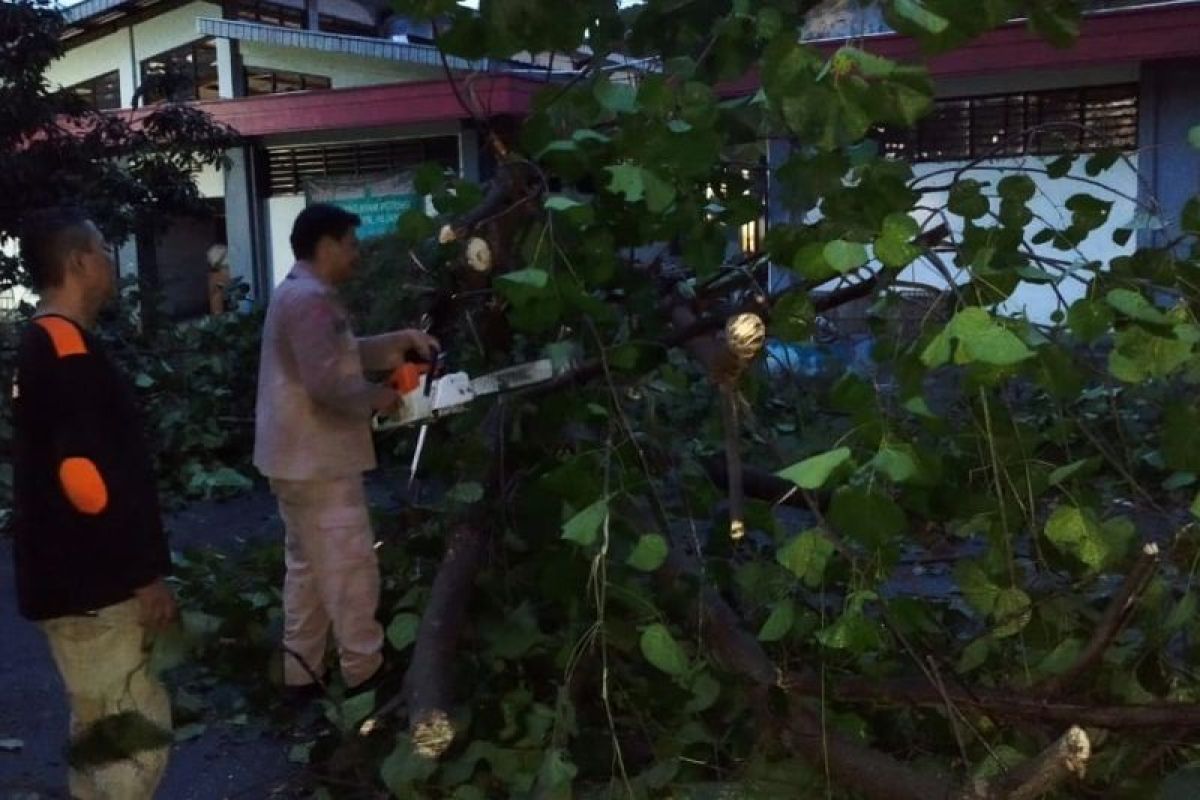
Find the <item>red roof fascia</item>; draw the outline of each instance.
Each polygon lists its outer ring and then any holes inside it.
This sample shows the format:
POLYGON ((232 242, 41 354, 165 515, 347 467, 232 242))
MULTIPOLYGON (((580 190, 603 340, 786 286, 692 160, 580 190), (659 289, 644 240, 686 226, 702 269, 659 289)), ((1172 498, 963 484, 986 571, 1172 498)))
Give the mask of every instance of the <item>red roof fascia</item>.
MULTIPOLYGON (((269 95, 196 103, 198 107, 245 136, 260 136, 336 129, 390 126, 468 119, 471 115, 462 108, 450 84, 443 80, 402 83, 343 89, 269 95)), ((533 95, 545 84, 509 76, 484 76, 470 83, 470 96, 488 116, 527 115, 533 95)))
MULTIPOLYGON (((1082 22, 1079 38, 1072 48, 1058 49, 1032 34, 1024 23, 1013 23, 983 35, 966 46, 951 52, 931 57, 923 56, 915 39, 894 34, 864 38, 853 43, 869 51, 899 61, 925 63, 933 77, 952 77, 1044 69, 1063 69, 1164 59, 1200 56, 1200 5, 1143 8, 1088 16, 1082 22)), ((739 79, 720 85, 717 92, 724 98, 754 93, 760 85, 756 69, 739 79)), ((817 44, 820 49, 830 54, 844 43, 837 41, 817 44)))

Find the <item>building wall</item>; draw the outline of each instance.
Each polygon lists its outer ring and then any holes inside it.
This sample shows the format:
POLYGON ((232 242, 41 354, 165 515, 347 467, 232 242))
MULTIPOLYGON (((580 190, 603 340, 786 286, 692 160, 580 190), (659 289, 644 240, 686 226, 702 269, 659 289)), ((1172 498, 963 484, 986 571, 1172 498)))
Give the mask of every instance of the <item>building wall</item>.
POLYGON ((225 183, 226 177, 224 171, 215 166, 208 166, 195 174, 196 185, 201 195, 206 198, 223 198, 225 194, 225 183))
POLYGON ((358 57, 342 54, 318 52, 296 48, 270 45, 254 42, 241 42, 240 47, 242 62, 247 67, 258 67, 330 77, 334 89, 430 79, 442 75, 439 70, 401 62, 358 57))
POLYGON ((140 62, 151 56, 198 39, 195 23, 195 18, 203 16, 221 16, 221 6, 210 3, 196 2, 153 17, 133 26, 122 28, 104 37, 69 50, 48 68, 47 79, 51 85, 68 86, 116 70, 120 71, 123 106, 129 107, 140 80, 140 62))
MULTIPOLYGON (((1070 225, 1071 212, 1066 209, 1066 202, 1074 194, 1085 193, 1113 203, 1106 225, 1096 231, 1074 252, 1059 251, 1049 245, 1031 247, 1038 256, 1068 262, 1100 261, 1106 264, 1114 258, 1131 253, 1137 245, 1133 239, 1123 248, 1112 241, 1112 234, 1116 229, 1129 225, 1135 215, 1138 190, 1137 154, 1131 154, 1128 163, 1122 162, 1095 179, 1087 177, 1081 158, 1068 176, 1058 180, 1033 175, 1038 186, 1038 195, 1028 204, 1036 219, 1026 230, 1027 241, 1047 225, 1061 229, 1070 225), (1093 180, 1103 184, 1105 188, 1086 182, 1093 180)), ((999 310, 1003 313, 1026 316, 1034 322, 1045 324, 1051 322, 1051 314, 1061 306, 1059 294, 1068 305, 1085 294, 1087 286, 1079 280, 1067 279, 1058 284, 1058 294, 1049 286, 1023 283, 999 310)), ((984 193, 994 196, 994 187, 1005 174, 1019 174, 1020 168, 1041 168, 1041 158, 999 160, 990 164, 994 169, 970 171, 963 176, 991 184, 991 190, 984 193)), ((926 262, 921 262, 901 272, 900 279, 945 288, 946 282, 937 270, 926 262)), ((961 167, 964 163, 942 163, 918 164, 915 169, 918 178, 934 172, 961 167)), ((937 208, 946 206, 947 192, 936 192, 925 196, 921 204, 937 208)), ((956 239, 962 231, 962 219, 949 214, 948 219, 956 239)), ((958 282, 966 282, 968 273, 955 269, 952 256, 947 260, 958 282)), ((946 175, 925 182, 929 185, 945 183, 946 175)), ((993 211, 999 211, 999 200, 993 199, 993 211)))
POLYGON ((306 206, 305 195, 281 195, 265 199, 267 226, 267 234, 270 247, 269 252, 269 261, 273 288, 278 285, 285 277, 294 262, 289 240, 292 225, 296 217, 306 206))
MULTIPOLYGON (((1047 225, 1062 229, 1070 223, 1070 212, 1064 207, 1069 197, 1082 192, 1114 203, 1105 226, 1092 234, 1076 252, 1061 252, 1048 245, 1032 248, 1037 255, 1060 261, 1099 261, 1105 263, 1135 250, 1136 239, 1121 248, 1112 241, 1112 232, 1131 223, 1136 213, 1143 180, 1138 165, 1148 161, 1144 153, 1135 152, 1096 179, 1087 177, 1084 167, 1085 157, 1078 160, 1069 177, 1054 181, 1043 175, 1023 173, 1021 169, 1041 169, 1050 158, 1036 157, 996 159, 963 176, 990 184, 992 195, 998 182, 1008 174, 1029 174, 1038 186, 1038 194, 1029 205, 1036 218, 1027 231, 1028 240, 1047 225), (1084 181, 1093 179, 1102 186, 1084 181)), ((1107 66, 1095 69, 984 75, 938 82, 935 90, 940 98, 952 98, 1139 82, 1140 70, 1136 64, 1107 66)), ((999 308, 1001 312, 1028 316, 1031 320, 1043 324, 1051 322, 1051 314, 1060 307, 1059 293, 1068 304, 1084 294, 1087 285, 1069 278, 1056 287, 1022 283, 1010 299, 999 308)), ((917 179, 936 173, 945 173, 924 182, 928 186, 944 185, 964 162, 932 162, 913 165, 917 179)), ((933 266, 922 262, 905 270, 899 278, 945 289, 948 283, 933 266)), ((777 169, 791 153, 786 141, 772 140, 769 153, 771 169, 777 169)), ((772 222, 788 222, 790 217, 781 206, 778 189, 772 189, 772 222)), ((947 192, 933 192, 922 199, 921 205, 936 208, 946 207, 947 192)), ((778 289, 790 282, 785 270, 774 269, 771 287, 778 289)), ((962 218, 947 215, 956 239, 962 230, 962 218)), ((960 283, 968 276, 953 267, 953 254, 943 255, 960 283)), ((1148 102, 1144 92, 1139 102, 1148 102)), ((924 224, 925 214, 916 215, 924 224)), ((998 200, 994 201, 993 210, 998 210, 998 200)))
POLYGON ((1179 225, 1184 206, 1191 198, 1200 194, 1200 150, 1188 143, 1189 130, 1200 123, 1200 60, 1170 60, 1146 64, 1143 73, 1140 132, 1144 158, 1143 183, 1145 194, 1157 204, 1165 229, 1153 235, 1143 236, 1142 245, 1161 246, 1174 239, 1181 233, 1179 225))

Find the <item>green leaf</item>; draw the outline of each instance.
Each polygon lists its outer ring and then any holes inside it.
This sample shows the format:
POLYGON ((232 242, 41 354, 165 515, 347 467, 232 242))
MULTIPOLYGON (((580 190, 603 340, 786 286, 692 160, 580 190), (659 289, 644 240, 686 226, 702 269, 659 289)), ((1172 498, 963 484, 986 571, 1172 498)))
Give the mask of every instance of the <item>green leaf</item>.
POLYGON ((707 672, 702 672, 693 680, 691 688, 692 697, 684 707, 685 712, 693 714, 701 713, 712 707, 720 697, 721 684, 707 672))
POLYGON ((594 93, 601 106, 611 112, 620 114, 631 113, 637 109, 637 95, 636 90, 632 85, 625 83, 615 83, 603 76, 594 84, 594 93))
POLYGON ((962 562, 954 571, 955 577, 964 598, 974 608, 982 614, 991 615, 996 606, 1001 589, 993 583, 978 563, 970 562, 962 562))
POLYGON ((1046 676, 1061 674, 1074 665, 1083 651, 1084 640, 1076 637, 1070 637, 1058 643, 1052 651, 1046 655, 1036 667, 1037 672, 1041 675, 1046 676))
POLYGON ((665 560, 668 554, 668 546, 666 540, 660 534, 648 534, 640 537, 638 542, 626 563, 638 570, 646 572, 652 572, 658 569, 665 560))
POLYGON ((834 547, 827 537, 814 529, 803 533, 793 539, 777 551, 775 560, 811 588, 816 588, 821 584, 827 564, 834 552, 834 547))
POLYGON ((1023 590, 1016 588, 1003 588, 998 593, 993 611, 993 617, 997 624, 992 633, 994 637, 1003 638, 1017 634, 1028 625, 1032 617, 1032 603, 1030 597, 1023 590))
POLYGON ((918 466, 915 453, 911 445, 900 443, 884 443, 870 464, 876 469, 896 483, 903 483, 912 479, 918 474, 918 466))
POLYGON ((1200 602, 1195 593, 1189 591, 1184 594, 1163 622, 1163 627, 1166 632, 1172 634, 1179 632, 1195 619, 1200 602))
POLYGON ((528 268, 520 270, 508 272, 498 277, 497 281, 502 283, 526 286, 537 289, 545 288, 548 283, 549 275, 545 270, 534 268, 528 268))
POLYGON ((893 7, 897 14, 928 33, 933 34, 943 33, 949 27, 949 20, 942 16, 930 10, 919 0, 895 0, 893 7))
POLYGON ((369 716, 375 708, 376 695, 374 689, 353 695, 340 704, 339 711, 339 717, 342 730, 348 732, 353 730, 369 716))
POLYGON ((1184 232, 1190 233, 1196 235, 1200 235, 1200 197, 1193 197, 1185 205, 1181 215, 1181 227, 1184 232))
POLYGON ((878 648, 883 641, 878 624, 857 610, 848 610, 833 623, 817 633, 817 639, 822 645, 831 649, 845 650, 858 655, 878 648))
POLYGON ((1156 308, 1142 295, 1138 292, 1126 289, 1113 289, 1105 296, 1108 304, 1126 316, 1146 323, 1161 325, 1166 325, 1171 322, 1160 310, 1156 308))
POLYGON ((1072 332, 1084 343, 1092 343, 1109 331, 1115 316, 1107 305, 1087 298, 1083 298, 1073 303, 1068 310, 1067 317, 1067 323, 1072 332))
POLYGON ((795 291, 785 295, 775 303, 771 310, 770 319, 770 331, 772 336, 786 342, 797 342, 811 338, 816 311, 807 292, 795 291))
POLYGON ((851 459, 851 450, 845 446, 806 459, 779 472, 779 476, 794 483, 801 488, 809 490, 821 489, 835 471, 851 459))
POLYGON ((643 176, 644 172, 641 167, 630 164, 622 164, 608 167, 604 169, 612 175, 607 188, 610 192, 624 197, 627 202, 637 202, 643 199, 645 192, 645 188, 643 176))
POLYGON ((881 492, 858 486, 842 487, 835 495, 830 505, 829 519, 834 529, 871 547, 879 547, 887 545, 907 528, 907 519, 902 509, 889 497, 881 492))
POLYGON ((1004 199, 1024 203, 1031 201, 1036 196, 1037 188, 1035 181, 1027 175, 1009 175, 999 181, 998 188, 998 194, 1004 199))
POLYGON ((463 505, 468 505, 482 500, 484 495, 484 488, 477 482, 470 481, 457 484, 446 493, 445 498, 448 502, 463 505))
POLYGON ((584 204, 565 195, 549 195, 544 202, 544 206, 547 210, 559 212, 565 212, 577 208, 584 207, 584 204))
POLYGON ((1059 179, 1068 175, 1073 167, 1075 161, 1075 157, 1070 155, 1062 155, 1047 164, 1046 168, 1048 176, 1053 179, 1059 179))
POLYGON ((927 346, 921 357, 922 362, 931 367, 940 365, 948 359, 948 338, 959 342, 954 358, 957 364, 977 362, 997 366, 1010 366, 1033 357, 1034 353, 1022 340, 992 317, 985 309, 973 306, 960 311, 947 325, 944 331, 927 346))
POLYGON ((864 266, 870 259, 866 248, 863 244, 839 239, 827 243, 822 250, 826 262, 835 270, 841 273, 849 272, 864 266))
POLYGON ((656 214, 662 213, 674 202, 676 195, 675 187, 662 179, 651 170, 643 170, 643 180, 646 206, 649 211, 656 214))
POLYGON ((105 716, 85 728, 75 736, 68 747, 67 759, 72 768, 81 771, 127 759, 138 754, 167 747, 174 742, 172 733, 137 711, 124 711, 105 716))
POLYGON ((405 650, 415 641, 419 627, 420 619, 417 615, 409 613, 402 613, 396 615, 389 624, 386 633, 388 641, 394 649, 401 652, 405 650))
POLYGON ((1070 505, 1061 505, 1053 512, 1045 525, 1044 532, 1048 540, 1064 553, 1074 556, 1093 570, 1098 569, 1105 563, 1110 554, 1109 546, 1100 523, 1093 512, 1070 505))
POLYGON ((1109 369, 1112 375, 1127 383, 1140 383, 1151 378, 1167 377, 1185 364, 1192 355, 1192 345, 1186 341, 1154 335, 1139 326, 1131 326, 1117 333, 1115 348, 1109 353, 1109 369))
POLYGON ((570 790, 571 785, 578 773, 578 767, 571 762, 568 755, 560 748, 552 748, 546 752, 539 770, 536 784, 537 790, 533 795, 551 800, 569 800, 571 795, 570 790))
POLYGON ((1200 493, 1198 493, 1189 508, 1190 513, 1196 518, 1200 519, 1200 493))
POLYGON ((689 661, 685 652, 666 627, 658 622, 649 626, 643 631, 640 641, 640 647, 644 657, 654 666, 665 673, 677 677, 684 675, 689 667, 689 661))
POLYGON ((990 653, 992 639, 988 636, 983 636, 971 642, 962 652, 957 667, 957 671, 964 674, 973 671, 985 663, 990 653))
POLYGON ((795 618, 795 605, 791 599, 784 599, 776 604, 758 634, 758 640, 765 642, 775 642, 780 640, 789 633, 793 626, 795 618))
POLYGON ((964 179, 955 183, 951 188, 948 199, 948 208, 950 212, 969 220, 977 219, 986 216, 991 208, 988 198, 983 195, 981 182, 971 179, 964 179))
POLYGON ((1079 460, 1072 463, 1056 469, 1050 474, 1049 481, 1049 485, 1053 486, 1057 486, 1068 480, 1078 474, 1085 471, 1094 468, 1097 463, 1095 459, 1088 458, 1079 460))
POLYGON ((563 525, 562 538, 575 542, 583 546, 590 546, 596 541, 597 535, 609 511, 608 500, 604 498, 596 501, 576 514, 563 525))
POLYGON ((380 764, 380 777, 395 798, 415 796, 414 783, 426 780, 437 770, 439 761, 419 755, 406 733, 397 737, 397 743, 391 754, 380 764))
POLYGON ((1071 0, 1063 2, 1056 0, 1039 0, 1029 5, 1029 26, 1036 33, 1045 38, 1056 47, 1063 48, 1069 47, 1077 38, 1079 34, 1080 13, 1079 6, 1071 0))
POLYGON ((898 269, 908 265, 921 254, 921 248, 911 242, 919 231, 918 223, 907 214, 895 213, 885 218, 881 235, 874 245, 875 254, 885 266, 898 269))

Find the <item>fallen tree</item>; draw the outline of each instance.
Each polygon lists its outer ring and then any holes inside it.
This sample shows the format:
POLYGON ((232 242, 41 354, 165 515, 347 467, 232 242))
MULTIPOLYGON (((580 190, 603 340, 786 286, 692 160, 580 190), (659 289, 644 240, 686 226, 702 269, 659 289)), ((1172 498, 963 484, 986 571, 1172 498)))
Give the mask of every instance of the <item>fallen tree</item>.
MULTIPOLYGON (((433 471, 455 499, 432 510, 424 536, 450 531, 425 601, 403 692, 381 700, 372 719, 406 721, 381 774, 395 796, 452 788, 469 796, 563 796, 607 783, 626 796, 655 796, 669 786, 713 778, 754 787, 754 795, 1009 800, 1151 785, 1159 776, 1123 764, 1151 755, 1138 730, 1190 730, 1200 719, 1179 653, 1190 646, 1195 598, 1177 575, 1194 550, 1192 525, 1166 511, 1198 464, 1182 445, 1197 413, 1171 400, 1172 383, 1199 363, 1190 306, 1195 258, 1152 251, 1088 270, 1088 295, 1068 303, 1059 285, 1071 278, 1044 248, 1078 249, 1106 223, 1110 200, 1081 193, 1070 200, 1071 223, 1034 231, 1034 181, 1021 173, 985 185, 986 156, 937 188, 871 143, 871 126, 914 126, 928 109, 932 92, 923 72, 848 46, 824 53, 794 39, 808 5, 685 3, 667 26, 665 3, 621 13, 602 3, 559 11, 552 26, 532 10, 510 18, 501 3, 485 11, 489 26, 454 10, 440 45, 459 54, 513 47, 569 51, 586 31, 595 52, 577 74, 548 88, 519 134, 489 117, 462 77, 450 73, 498 166, 482 191, 445 177, 426 185, 440 216, 413 211, 402 221, 405 285, 422 284, 432 327, 469 372, 546 356, 558 367, 552 381, 503 397, 486 425, 481 411, 439 423, 433 471), (816 328, 871 303, 872 361, 827 382, 761 363, 764 348, 806 348, 816 328), (794 144, 775 174, 789 212, 753 253, 730 253, 729 238, 762 213, 752 174, 764 131, 794 144), (1038 325, 997 312, 1024 280, 1058 297, 1065 325, 1038 325), (620 31, 623 52, 663 55, 662 68, 614 77, 603 43, 620 31), (896 320, 914 263, 939 277, 922 288, 933 304, 896 320), (757 64, 762 93, 722 99, 713 87, 757 64), (1169 285, 1181 304, 1157 309, 1147 290, 1169 285), (772 769, 790 770, 779 795, 756 781, 772 769), (954 565, 931 579, 904 574, 931 562, 954 565)), ((984 21, 930 0, 959 38, 981 34, 984 21)), ((1080 156, 1090 188, 1119 155, 1080 156)), ((1045 171, 1072 182, 1071 153, 1045 171)), ((916 23, 896 3, 883 4, 904 30, 916 23)), ((1153 765, 1179 757, 1155 748, 1153 765)))

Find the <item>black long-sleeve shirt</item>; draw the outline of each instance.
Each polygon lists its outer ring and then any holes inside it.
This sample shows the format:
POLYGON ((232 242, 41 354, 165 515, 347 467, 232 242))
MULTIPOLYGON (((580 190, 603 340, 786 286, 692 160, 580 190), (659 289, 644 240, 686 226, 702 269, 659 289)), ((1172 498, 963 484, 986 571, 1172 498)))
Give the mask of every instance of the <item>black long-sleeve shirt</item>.
POLYGON ((81 614, 126 600, 139 588, 170 572, 170 558, 162 522, 152 466, 130 384, 115 368, 97 339, 65 317, 43 314, 22 332, 12 393, 14 418, 14 555, 17 596, 20 613, 34 620, 81 614))

